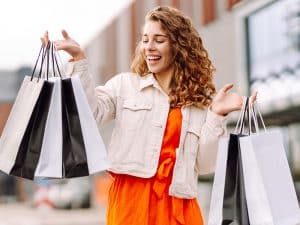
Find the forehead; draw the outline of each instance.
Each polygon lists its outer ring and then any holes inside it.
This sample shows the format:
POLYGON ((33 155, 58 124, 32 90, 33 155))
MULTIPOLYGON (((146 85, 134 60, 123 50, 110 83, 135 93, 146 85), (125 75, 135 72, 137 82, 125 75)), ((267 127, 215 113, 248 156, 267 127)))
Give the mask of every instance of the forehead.
POLYGON ((162 25, 157 21, 153 21, 149 20, 145 22, 143 29, 143 35, 152 36, 157 35, 161 35, 165 36, 167 35, 166 31, 162 28, 162 25))

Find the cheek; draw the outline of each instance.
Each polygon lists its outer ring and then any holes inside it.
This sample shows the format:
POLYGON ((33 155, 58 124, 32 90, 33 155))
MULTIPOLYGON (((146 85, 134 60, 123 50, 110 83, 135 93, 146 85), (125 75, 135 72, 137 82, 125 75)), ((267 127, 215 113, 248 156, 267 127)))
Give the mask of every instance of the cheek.
POLYGON ((165 60, 166 58, 166 63, 171 64, 172 63, 174 59, 173 55, 171 51, 170 51, 166 53, 166 57, 165 60))
POLYGON ((165 57, 165 58, 168 62, 171 61, 172 61, 173 57, 173 51, 172 50, 168 45, 165 49, 164 47, 163 53, 165 57))
POLYGON ((145 48, 141 43, 141 46, 140 46, 138 51, 141 56, 145 59, 145 57, 146 53, 145 55, 146 49, 145 48))
POLYGON ((141 47, 139 51, 142 56, 145 57, 145 48, 141 47))

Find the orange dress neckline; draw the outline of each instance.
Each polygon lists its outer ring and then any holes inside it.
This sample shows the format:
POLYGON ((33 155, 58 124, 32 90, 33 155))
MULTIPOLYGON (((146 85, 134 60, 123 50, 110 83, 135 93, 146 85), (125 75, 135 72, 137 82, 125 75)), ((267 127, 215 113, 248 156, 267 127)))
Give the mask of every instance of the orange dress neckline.
POLYGON ((173 170, 176 158, 176 149, 179 145, 182 119, 181 108, 172 108, 169 113, 163 139, 158 166, 156 174, 150 178, 142 178, 121 174, 113 174, 114 179, 109 191, 109 196, 107 214, 107 225, 194 225, 202 225, 204 224, 199 205, 196 199, 182 199, 168 195, 169 188, 172 178, 173 170))

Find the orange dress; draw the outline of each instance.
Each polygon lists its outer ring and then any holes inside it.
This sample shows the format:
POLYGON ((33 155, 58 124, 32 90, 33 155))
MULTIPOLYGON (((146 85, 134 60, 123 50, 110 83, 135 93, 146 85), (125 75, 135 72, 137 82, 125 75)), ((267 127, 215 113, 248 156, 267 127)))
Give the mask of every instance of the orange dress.
POLYGON ((154 177, 148 178, 142 178, 121 174, 113 174, 114 179, 110 188, 109 193, 107 216, 106 220, 108 225, 179 225, 183 224, 188 225, 202 225, 204 224, 200 209, 196 199, 181 199, 169 195, 168 192, 172 177, 173 169, 176 157, 175 150, 179 145, 182 117, 180 108, 174 108, 169 113, 160 154, 158 169, 154 177))

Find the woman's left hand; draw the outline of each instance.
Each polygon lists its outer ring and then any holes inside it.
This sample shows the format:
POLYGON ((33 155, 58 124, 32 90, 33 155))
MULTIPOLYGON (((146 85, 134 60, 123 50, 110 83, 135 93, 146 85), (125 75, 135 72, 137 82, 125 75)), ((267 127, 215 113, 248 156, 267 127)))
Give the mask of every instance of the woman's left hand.
MULTIPOLYGON (((213 99, 211 106, 211 110, 217 114, 222 115, 224 116, 233 111, 236 111, 241 109, 243 102, 243 96, 241 96, 235 93, 230 93, 229 91, 233 86, 233 84, 228 84, 218 91, 216 95, 213 99)), ((256 100, 257 96, 257 92, 255 92, 250 98, 250 104, 253 104, 256 100)))

